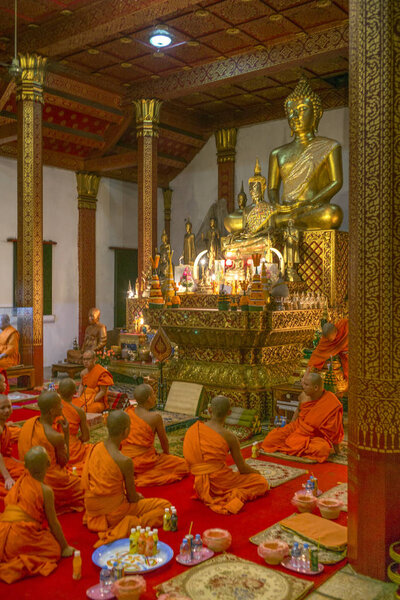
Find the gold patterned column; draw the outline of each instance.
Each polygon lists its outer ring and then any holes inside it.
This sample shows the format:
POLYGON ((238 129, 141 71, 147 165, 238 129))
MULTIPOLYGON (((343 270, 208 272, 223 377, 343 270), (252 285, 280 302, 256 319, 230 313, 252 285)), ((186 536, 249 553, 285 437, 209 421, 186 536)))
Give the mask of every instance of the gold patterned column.
POLYGON ((96 305, 96 213, 97 197, 100 179, 98 175, 88 172, 76 172, 79 216, 78 223, 78 262, 79 284, 79 343, 82 345, 88 320, 88 313, 90 309, 96 305))
POLYGON ((158 129, 160 110, 162 101, 154 99, 135 100, 138 147, 138 264, 139 280, 142 276, 142 273, 151 268, 151 258, 157 245, 157 169, 158 129))
POLYGON ((235 160, 236 152, 237 128, 218 129, 215 133, 215 137, 217 150, 218 174, 218 199, 223 198, 227 199, 227 205, 228 213, 234 212, 235 194, 235 187, 234 183, 235 173, 235 160))
POLYGON ((171 212, 172 196, 173 190, 169 188, 163 188, 164 210, 164 228, 167 234, 169 242, 170 240, 170 232, 171 212))
POLYGON ((350 0, 350 237, 349 273, 350 347, 349 440, 349 537, 348 554, 350 562, 359 573, 385 580, 390 544, 399 539, 400 525, 399 498, 400 494, 400 186, 400 2, 396 0, 350 0))
POLYGON ((33 331, 29 328, 24 327, 21 343, 22 362, 34 364, 36 384, 41 384, 43 380, 43 220, 42 129, 43 86, 47 59, 36 54, 19 55, 21 72, 17 80, 16 94, 17 106, 18 146, 18 227, 17 252, 17 302, 19 306, 33 307, 33 331))

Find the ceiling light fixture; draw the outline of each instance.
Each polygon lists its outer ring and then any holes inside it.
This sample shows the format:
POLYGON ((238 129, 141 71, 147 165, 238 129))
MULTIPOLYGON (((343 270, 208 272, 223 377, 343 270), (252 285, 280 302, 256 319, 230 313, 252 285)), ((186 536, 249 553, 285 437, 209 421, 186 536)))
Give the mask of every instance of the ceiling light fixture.
POLYGON ((162 48, 166 47, 170 45, 172 41, 172 37, 170 33, 169 33, 167 29, 156 29, 151 33, 149 40, 151 45, 157 48, 162 48))

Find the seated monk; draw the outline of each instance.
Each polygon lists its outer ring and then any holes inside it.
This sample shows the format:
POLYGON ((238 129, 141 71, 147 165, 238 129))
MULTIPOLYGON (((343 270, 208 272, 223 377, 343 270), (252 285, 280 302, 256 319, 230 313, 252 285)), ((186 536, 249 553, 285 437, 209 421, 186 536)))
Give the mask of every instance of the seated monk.
POLYGON ((238 513, 246 501, 254 499, 259 496, 264 495, 269 488, 267 480, 254 469, 245 463, 241 454, 240 447, 237 437, 231 432, 224 428, 224 421, 230 413, 230 400, 223 396, 218 396, 212 399, 209 409, 212 418, 207 423, 197 422, 188 429, 184 439, 183 450, 185 458, 189 464, 191 473, 195 476, 194 487, 197 496, 210 508, 214 511, 221 514, 238 513), (227 466, 226 461, 229 451, 236 464, 239 472, 235 473, 227 466))
POLYGON ((112 376, 106 369, 96 362, 96 354, 92 351, 86 351, 83 356, 84 369, 81 373, 81 382, 78 389, 78 398, 74 398, 73 402, 75 405, 83 408, 85 412, 94 413, 100 413, 108 408, 107 395, 108 387, 113 384, 113 380, 112 376))
POLYGON ((95 353, 101 350, 105 347, 107 340, 107 331, 105 325, 99 322, 100 314, 100 310, 97 308, 91 308, 89 311, 88 318, 89 324, 86 328, 83 343, 81 348, 76 350, 68 350, 67 355, 67 359, 69 363, 81 364, 83 359, 83 354, 88 350, 94 351, 95 353))
POLYGON ((122 442, 121 451, 124 455, 132 458, 135 472, 135 482, 137 486, 162 485, 180 480, 189 473, 188 465, 184 459, 169 454, 169 444, 162 417, 159 413, 149 412, 156 404, 153 390, 149 384, 142 384, 135 388, 134 396, 138 404, 136 408, 132 406, 126 410, 131 422, 129 436, 122 442), (155 433, 157 433, 163 451, 162 455, 157 453, 154 446, 155 433))
POLYGON ((41 415, 27 420, 21 430, 18 445, 19 456, 21 460, 31 447, 39 445, 45 447, 50 459, 50 466, 43 481, 53 489, 57 513, 62 513, 83 510, 83 492, 81 488, 79 477, 71 475, 66 468, 69 456, 69 429, 68 422, 64 417, 60 422, 63 433, 55 432, 53 425, 56 419, 62 416, 62 410, 61 399, 58 393, 54 391, 46 391, 41 393, 38 399, 38 403, 41 415))
POLYGON ((90 436, 86 416, 86 414, 83 409, 73 404, 72 399, 76 391, 76 384, 70 377, 61 379, 58 387, 58 391, 61 397, 63 417, 68 421, 69 427, 69 456, 68 467, 76 467, 77 473, 81 474, 83 467, 90 445, 83 443, 88 441, 90 436))
POLYGON ((332 392, 324 390, 323 381, 319 373, 306 373, 302 380, 303 391, 299 397, 299 406, 294 413, 291 423, 283 427, 274 429, 267 435, 262 444, 262 449, 267 452, 283 452, 289 455, 309 458, 322 463, 332 454, 339 451, 339 445, 344 435, 342 422, 343 410, 342 404, 332 392))
POLYGON ((46 471, 51 464, 45 448, 36 445, 25 454, 25 469, 23 474, 5 498, 5 511, 0 517, 0 580, 11 583, 25 577, 39 574, 47 576, 54 570, 60 557, 71 557, 75 549, 68 545, 55 512, 54 495, 52 489, 44 483, 46 471), (48 527, 43 524, 47 521, 48 527))
POLYGON ((24 464, 12 456, 13 444, 18 441, 18 438, 21 431, 20 427, 9 425, 5 422, 10 418, 12 411, 12 403, 6 395, 0 395, 0 498, 6 495, 15 483, 16 480, 24 473, 24 464))
POLYGON ((129 537, 131 528, 137 525, 155 527, 161 527, 165 508, 170 507, 170 503, 166 500, 158 498, 145 498, 135 490, 135 486, 133 466, 132 460, 121 453, 119 449, 122 441, 128 437, 130 429, 130 420, 128 415, 119 409, 110 413, 107 420, 108 438, 105 442, 100 442, 91 447, 82 473, 82 486, 85 491, 85 504, 86 512, 84 520, 91 531, 97 532, 100 538, 95 547, 119 539, 129 537))
POLYGON ((4 369, 0 369, 0 394, 5 394, 6 396, 9 392, 9 385, 6 371, 4 369))
POLYGON ((10 318, 8 314, 2 314, 0 317, 0 327, 1 331, 0 336, 0 368, 7 368, 18 365, 20 364, 19 345, 19 333, 10 323, 10 318))
POLYGON ((348 380, 348 319, 344 318, 335 324, 329 323, 325 323, 322 329, 322 336, 317 346, 311 355, 308 366, 319 370, 323 368, 326 361, 330 359, 332 356, 339 355, 345 379, 348 380))

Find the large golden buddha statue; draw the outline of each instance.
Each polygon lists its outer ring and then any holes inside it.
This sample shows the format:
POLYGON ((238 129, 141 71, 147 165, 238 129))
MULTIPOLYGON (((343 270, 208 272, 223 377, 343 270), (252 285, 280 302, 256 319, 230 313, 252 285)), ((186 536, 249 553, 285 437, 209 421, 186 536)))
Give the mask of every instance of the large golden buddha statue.
POLYGON ((324 230, 340 228, 343 217, 342 208, 329 202, 341 188, 343 183, 341 145, 336 141, 328 138, 316 136, 318 125, 323 111, 320 97, 312 90, 307 79, 302 77, 293 92, 285 99, 285 110, 294 140, 289 143, 275 149, 271 152, 269 160, 268 195, 270 202, 278 208, 278 213, 275 217, 276 227, 286 227, 289 220, 293 220, 295 228, 324 230), (282 183, 282 195, 278 194, 282 183))

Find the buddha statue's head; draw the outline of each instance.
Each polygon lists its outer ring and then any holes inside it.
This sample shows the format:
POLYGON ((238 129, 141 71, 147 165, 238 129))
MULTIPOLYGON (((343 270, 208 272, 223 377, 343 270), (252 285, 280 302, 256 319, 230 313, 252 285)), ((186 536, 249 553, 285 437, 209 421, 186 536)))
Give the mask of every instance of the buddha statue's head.
POLYGON ((91 308, 89 311, 88 318, 89 324, 97 324, 99 320, 100 316, 100 310, 97 308, 91 308))
POLYGON ((191 224, 190 220, 187 220, 185 225, 187 234, 191 234, 192 230, 192 222, 191 224))
POLYGON ((241 189, 238 195, 238 199, 237 197, 239 209, 243 211, 246 206, 247 202, 247 197, 244 191, 243 184, 243 180, 242 182, 241 189))
POLYGON ((215 228, 216 230, 216 219, 213 217, 211 217, 210 220, 210 229, 214 230, 215 228))
POLYGON ((263 201, 266 188, 266 181, 265 177, 261 175, 261 169, 258 157, 257 158, 254 172, 254 176, 249 178, 248 182, 249 184, 249 189, 252 200, 255 204, 257 204, 262 201, 263 201))
POLYGON ((319 122, 322 115, 322 105, 321 98, 312 89, 307 78, 302 76, 295 88, 285 100, 285 112, 291 129, 292 135, 296 133, 311 133, 316 134, 319 122))
POLYGON ((168 242, 168 236, 165 230, 166 229, 164 229, 161 236, 161 239, 164 245, 166 245, 168 242))

